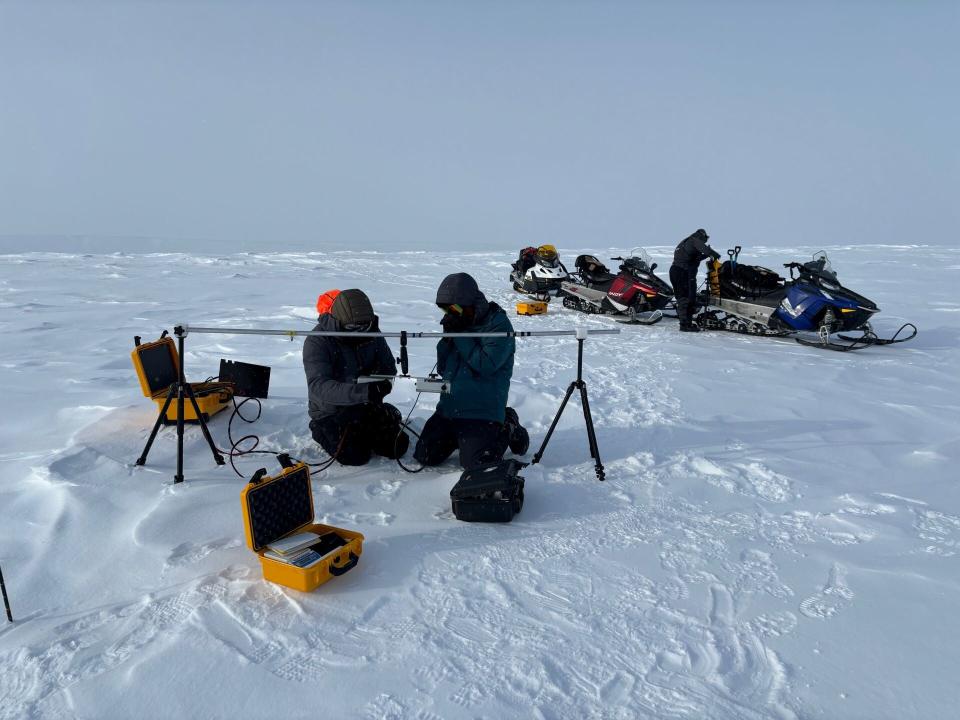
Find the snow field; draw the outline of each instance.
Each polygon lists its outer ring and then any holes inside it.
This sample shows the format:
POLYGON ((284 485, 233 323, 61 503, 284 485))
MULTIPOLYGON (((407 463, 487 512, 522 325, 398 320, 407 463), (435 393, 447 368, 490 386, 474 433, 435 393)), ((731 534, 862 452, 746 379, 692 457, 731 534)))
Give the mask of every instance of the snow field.
MULTIPOLYGON (((596 483, 578 402, 572 401, 540 465, 525 469, 527 499, 522 513, 509 525, 471 525, 453 519, 448 494, 460 471, 453 463, 412 476, 383 460, 362 468, 332 468, 313 479, 317 520, 361 531, 368 537, 357 569, 307 595, 266 583, 243 540, 239 496, 243 480, 214 464, 197 428, 188 429, 184 484, 172 485, 175 433, 162 430, 145 468, 133 468, 156 414, 141 395, 128 357, 134 334, 150 339, 177 323, 310 329, 316 295, 331 287, 360 287, 370 294, 385 330, 438 328, 433 292, 446 272, 469 270, 491 298, 510 310, 517 299, 506 280, 512 256, 499 253, 378 253, 199 255, 0 255, 0 372, 8 420, 0 426, 0 555, 17 623, 0 627, 0 718, 173 717, 394 717, 682 718, 951 717, 957 650, 960 523, 955 467, 960 457, 958 251, 942 247, 827 247, 842 282, 878 302, 882 336, 909 319, 921 329, 912 343, 843 354, 818 351, 784 340, 711 333, 679 335, 673 322, 634 328, 552 306, 546 318, 513 318, 515 328, 621 327, 621 335, 586 342, 585 375, 608 481, 596 483)), ((308 434, 300 341, 244 336, 189 336, 185 363, 190 380, 203 380, 223 356, 272 366, 271 396, 255 426, 234 422, 235 434, 260 434, 262 444, 312 461, 324 458, 308 434)), ((576 369, 574 340, 519 340, 511 399, 537 448, 576 369)), ((773 267, 817 249, 745 249, 741 260, 773 267)), ((410 341, 411 371, 424 375, 434 363, 432 342, 410 341)), ((407 414, 416 393, 402 380, 389 399, 407 414)), ((236 461, 247 474, 274 461, 261 455, 236 461)), ((226 413, 209 425, 220 447, 226 446, 226 413)), ((412 417, 421 426, 434 402, 423 395, 412 417)), ((648 248, 666 274, 668 248, 648 248)), ((559 248, 569 266, 577 253, 559 248)))

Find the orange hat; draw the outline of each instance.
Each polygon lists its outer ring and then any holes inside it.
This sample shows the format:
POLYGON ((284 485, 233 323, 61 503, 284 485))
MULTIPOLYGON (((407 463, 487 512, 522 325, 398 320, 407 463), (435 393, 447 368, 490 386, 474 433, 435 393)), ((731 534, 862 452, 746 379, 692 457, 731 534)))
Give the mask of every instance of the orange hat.
POLYGON ((336 289, 332 289, 325 292, 318 297, 316 306, 318 314, 322 315, 330 312, 332 306, 334 301, 340 293, 340 290, 336 289))

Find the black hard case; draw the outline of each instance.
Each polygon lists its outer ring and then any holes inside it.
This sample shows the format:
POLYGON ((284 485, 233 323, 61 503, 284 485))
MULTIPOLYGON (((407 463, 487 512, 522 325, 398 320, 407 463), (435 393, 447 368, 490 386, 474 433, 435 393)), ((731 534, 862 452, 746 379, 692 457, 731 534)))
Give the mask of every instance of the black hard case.
POLYGON ((522 509, 524 497, 524 478, 518 474, 527 464, 516 460, 510 459, 484 465, 465 471, 450 492, 453 512, 457 519, 469 522, 509 522, 522 509))

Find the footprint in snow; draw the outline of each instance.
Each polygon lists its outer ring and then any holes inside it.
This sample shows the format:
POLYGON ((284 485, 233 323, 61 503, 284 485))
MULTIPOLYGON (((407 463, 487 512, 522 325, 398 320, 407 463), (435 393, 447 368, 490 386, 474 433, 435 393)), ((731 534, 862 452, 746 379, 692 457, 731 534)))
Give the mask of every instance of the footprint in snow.
POLYGON ((207 543, 200 544, 189 542, 182 543, 173 549, 166 561, 168 567, 177 567, 196 563, 216 551, 235 548, 241 545, 240 541, 235 538, 223 538, 207 543))
POLYGON ((750 626, 757 635, 764 637, 780 637, 792 633, 796 628, 798 621, 797 616, 788 611, 759 615, 750 622, 750 626))
POLYGON ((954 556, 960 549, 960 517, 930 509, 912 507, 911 509, 915 516, 914 527, 919 538, 928 543, 923 549, 924 552, 945 557, 954 556))
POLYGON ((351 525, 366 526, 374 525, 381 526, 388 526, 394 522, 396 516, 390 513, 381 511, 374 513, 351 513, 333 514, 329 516, 335 523, 340 522, 344 522, 351 525))
POLYGON ((846 583, 846 568, 839 564, 834 564, 829 573, 827 581, 821 591, 807 598, 800 603, 799 609, 802 614, 812 619, 827 619, 842 611, 851 604, 854 594, 846 583))
POLYGON ((844 503, 844 506, 838 510, 838 514, 847 514, 866 517, 896 513, 897 508, 892 505, 883 503, 875 503, 855 496, 850 494, 845 494, 839 497, 839 500, 844 503))

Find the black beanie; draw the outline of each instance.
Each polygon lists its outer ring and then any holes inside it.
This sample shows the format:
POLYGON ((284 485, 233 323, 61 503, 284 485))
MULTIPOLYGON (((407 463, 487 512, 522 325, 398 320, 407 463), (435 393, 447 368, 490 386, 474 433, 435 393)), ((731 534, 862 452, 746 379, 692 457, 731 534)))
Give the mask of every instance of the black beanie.
POLYGON ((348 289, 340 292, 331 306, 330 312, 342 326, 353 325, 366 325, 372 323, 375 317, 371 302, 364 292, 358 289, 348 289))

